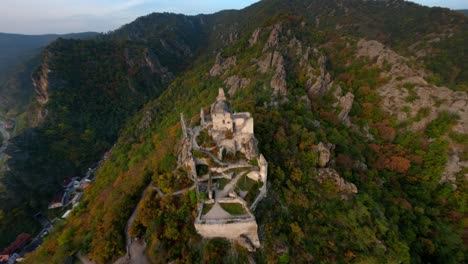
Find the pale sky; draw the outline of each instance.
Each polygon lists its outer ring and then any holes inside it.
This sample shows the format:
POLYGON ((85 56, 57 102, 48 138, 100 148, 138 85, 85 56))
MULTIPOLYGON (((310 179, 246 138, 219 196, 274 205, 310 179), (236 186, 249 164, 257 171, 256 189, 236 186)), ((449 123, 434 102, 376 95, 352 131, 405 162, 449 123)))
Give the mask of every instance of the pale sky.
MULTIPOLYGON (((193 15, 203 13, 211 13, 226 9, 240 9, 258 1, 256 0, 0 0, 0 32, 30 34, 58 33, 58 34, 89 31, 104 32, 116 29, 140 16, 155 12, 169 12, 193 15)), ((415 2, 425 5, 447 7, 453 9, 468 9, 468 0, 415 0, 415 2)))

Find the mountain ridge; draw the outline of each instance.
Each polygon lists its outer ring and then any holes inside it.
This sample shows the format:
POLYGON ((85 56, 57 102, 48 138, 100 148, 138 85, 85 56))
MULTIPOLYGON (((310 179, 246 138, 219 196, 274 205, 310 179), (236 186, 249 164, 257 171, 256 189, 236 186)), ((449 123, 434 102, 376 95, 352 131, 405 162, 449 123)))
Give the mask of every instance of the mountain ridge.
POLYGON ((59 38, 72 38, 81 39, 95 36, 98 33, 92 32, 88 32, 65 34, 54 34, 32 35, 4 33, 0 32, 0 90, 1 94, 0 99, 0 110, 5 114, 12 116, 24 111, 26 106, 29 102, 33 94, 33 89, 30 83, 30 77, 31 73, 40 62, 39 55, 42 49, 55 40, 59 38))

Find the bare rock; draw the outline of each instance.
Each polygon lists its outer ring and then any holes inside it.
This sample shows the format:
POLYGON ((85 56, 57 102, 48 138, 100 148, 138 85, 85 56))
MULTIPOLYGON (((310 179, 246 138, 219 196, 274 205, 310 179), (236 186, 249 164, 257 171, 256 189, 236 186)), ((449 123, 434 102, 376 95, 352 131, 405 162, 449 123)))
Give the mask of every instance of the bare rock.
POLYGON ((354 94, 350 92, 349 91, 346 95, 342 96, 342 91, 341 87, 338 86, 334 94, 337 101, 338 102, 334 104, 334 107, 339 107, 341 110, 338 116, 341 122, 348 126, 351 124, 349 118, 349 112, 351 111, 354 100, 354 94))
POLYGON ((144 62, 145 66, 150 68, 151 72, 156 74, 160 77, 162 82, 166 84, 170 82, 174 79, 174 75, 169 71, 167 67, 163 67, 160 62, 158 58, 154 53, 147 49, 145 49, 144 56, 144 62))
POLYGON ((325 144, 321 142, 317 145, 317 151, 319 155, 319 158, 318 163, 320 167, 325 167, 329 163, 331 155, 331 150, 333 147, 333 145, 331 144, 325 144))
POLYGON ((275 73, 272 79, 270 84, 273 89, 274 89, 274 93, 275 95, 279 94, 284 95, 287 93, 286 73, 284 65, 284 61, 283 57, 279 53, 275 51, 273 57, 273 64, 276 69, 275 68, 275 73))
POLYGON ((302 43, 295 37, 291 39, 288 45, 288 48, 292 50, 295 48, 296 48, 296 56, 301 57, 302 55, 302 43))
POLYGON ((36 72, 31 76, 32 83, 34 87, 35 93, 35 99, 38 103, 40 107, 35 112, 35 116, 30 118, 31 126, 35 127, 42 123, 46 118, 48 114, 48 111, 45 106, 49 99, 49 88, 50 84, 49 75, 52 72, 49 66, 49 62, 52 55, 49 51, 44 53, 44 58, 42 63, 36 72))
POLYGON ((242 89, 249 85, 251 83, 250 79, 246 78, 241 78, 236 75, 232 75, 234 76, 231 76, 224 81, 224 83, 229 89, 228 94, 231 96, 233 96, 237 90, 242 89))
POLYGON ((278 47, 280 35, 282 30, 282 26, 279 22, 278 24, 274 25, 272 31, 271 31, 268 39, 264 47, 263 52, 265 52, 270 48, 274 48, 278 47))
POLYGON ((260 37, 261 29, 259 28, 257 28, 253 33, 250 39, 249 38, 249 43, 250 47, 251 47, 257 43, 258 41, 259 35, 260 37))
POLYGON ((265 57, 257 62, 258 68, 259 66, 259 71, 262 73, 266 73, 269 69, 271 65, 273 57, 273 53, 268 53, 265 57))
POLYGON ((331 168, 320 168, 322 169, 318 169, 318 181, 321 183, 327 180, 332 180, 337 188, 343 199, 347 199, 352 195, 358 193, 358 190, 355 184, 345 181, 338 173, 335 169, 331 168))
POLYGON ((221 57, 221 53, 218 53, 216 57, 216 59, 215 63, 211 69, 210 71, 210 75, 214 77, 215 76, 221 75, 223 72, 236 65, 236 58, 235 56, 226 58, 221 57))
POLYGON ((271 68, 275 66, 282 65, 284 66, 284 59, 282 55, 277 51, 276 51, 269 53, 262 59, 257 62, 257 64, 261 73, 265 73, 271 68))
POLYGON ((385 61, 392 64, 396 63, 400 61, 405 61, 406 59, 393 51, 389 49, 383 44, 377 41, 373 40, 367 40, 361 39, 357 45, 358 49, 357 53, 358 57, 363 56, 368 57, 372 59, 377 58, 378 65, 382 65, 385 61))
POLYGON ((308 64, 307 63, 309 59, 311 51, 311 47, 307 47, 307 48, 304 54, 303 54, 299 64, 302 68, 303 67, 308 64))
POLYGON ((270 83, 270 84, 274 91, 273 94, 276 95, 280 94, 283 95, 287 94, 286 70, 285 69, 284 59, 282 55, 277 51, 269 53, 262 59, 257 62, 258 67, 260 72, 265 73, 272 68, 275 72, 270 83))
POLYGON ((330 75, 326 70, 326 57, 323 55, 321 55, 318 61, 320 69, 320 75, 315 82, 316 83, 312 83, 312 78, 309 79, 306 84, 306 88, 308 92, 309 96, 313 96, 324 95, 330 90, 332 83, 331 77, 330 75))
MULTIPOLYGON (((389 77, 389 81, 377 88, 377 92, 381 98, 381 105, 383 110, 388 114, 397 118, 400 123, 418 117, 416 122, 412 120, 407 129, 414 132, 423 131, 431 121, 437 118, 442 111, 447 111, 457 114, 460 118, 457 123, 453 126, 452 131, 462 134, 468 133, 468 93, 463 91, 454 91, 446 87, 441 87, 430 84, 423 78, 428 75, 423 69, 419 69, 414 66, 409 66, 407 58, 399 55, 382 44, 376 41, 361 40, 358 44, 358 51, 357 56, 363 56, 376 60, 376 65, 379 66, 388 63, 391 67, 390 71, 384 73, 382 77, 389 77), (425 113, 421 118, 420 113, 423 112, 425 113)), ((451 144, 452 153, 448 161, 444 172, 441 178, 441 182, 450 182, 455 188, 456 176, 463 168, 468 167, 467 162, 461 162, 453 144, 451 144)))
POLYGON ((49 98, 48 92, 49 82, 48 76, 51 71, 49 68, 49 58, 51 55, 50 53, 46 53, 44 57, 43 63, 40 66, 36 73, 33 75, 32 80, 33 85, 35 89, 35 94, 36 94, 35 98, 40 105, 43 105, 47 103, 49 98))

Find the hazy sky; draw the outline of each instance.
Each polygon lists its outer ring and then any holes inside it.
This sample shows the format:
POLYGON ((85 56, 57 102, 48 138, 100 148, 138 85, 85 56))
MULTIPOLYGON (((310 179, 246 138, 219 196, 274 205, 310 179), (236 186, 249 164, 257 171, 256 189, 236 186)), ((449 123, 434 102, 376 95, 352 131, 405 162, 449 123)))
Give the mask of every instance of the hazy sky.
MULTIPOLYGON (((130 22, 140 16, 155 12, 172 12, 192 15, 202 13, 211 13, 225 9, 239 9, 258 1, 256 0, 0 0, 0 32, 29 34, 60 33, 91 31, 105 32, 116 29, 122 25, 130 22)), ((417 0, 413 2, 431 6, 442 6, 454 9, 468 9, 468 0, 417 0)))

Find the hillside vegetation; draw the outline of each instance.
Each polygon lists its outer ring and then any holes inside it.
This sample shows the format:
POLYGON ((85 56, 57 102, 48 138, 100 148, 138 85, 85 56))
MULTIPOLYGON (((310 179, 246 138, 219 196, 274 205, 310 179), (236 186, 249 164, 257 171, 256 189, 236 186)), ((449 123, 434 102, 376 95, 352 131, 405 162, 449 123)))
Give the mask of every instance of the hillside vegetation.
MULTIPOLYGON (((117 140, 111 157, 99 171, 93 186, 86 190, 84 199, 67 220, 63 221, 39 249, 26 259, 27 263, 59 263, 79 251, 98 263, 108 263, 125 254, 125 224, 137 205, 137 216, 129 234, 145 239, 147 257, 152 262, 244 263, 251 257, 258 263, 463 263, 466 259, 466 244, 463 240, 467 196, 466 167, 447 173, 446 166, 455 157, 462 163, 467 161, 466 110, 467 64, 462 55, 466 51, 467 17, 445 9, 424 7, 402 1, 298 1, 267 0, 242 10, 190 17, 168 14, 153 14, 143 17, 111 34, 87 41, 57 41, 47 48, 35 80, 48 80, 39 90, 45 92, 33 108, 31 116, 48 112, 37 127, 16 138, 13 146, 19 150, 9 162, 11 170, 6 176, 7 212, 14 208, 25 215, 43 206, 32 201, 47 201, 63 177, 80 173, 117 140), (219 87, 224 87, 235 111, 250 111, 255 119, 255 132, 261 151, 269 162, 268 197, 255 211, 262 249, 250 254, 239 246, 220 239, 204 240, 196 233, 192 224, 196 214, 196 196, 191 191, 179 196, 160 196, 150 189, 140 202, 142 192, 150 183, 169 194, 185 184, 174 172, 180 134, 179 112, 195 121, 199 109, 212 103, 219 87), (314 150, 320 142, 333 144, 329 166, 344 180, 357 186, 358 194, 347 194, 333 178, 319 180, 319 158, 314 150), (44 67, 54 69, 50 75, 42 76, 44 67)), ((4 213, 2 226, 12 226, 11 216, 4 213)))
POLYGON ((40 64, 40 53, 47 45, 59 38, 72 39, 81 39, 93 37, 97 33, 90 32, 82 33, 59 35, 52 34, 46 35, 27 35, 0 33, 0 112, 7 115, 14 116, 25 110, 27 105, 31 100, 34 93, 34 89, 31 82, 31 74, 36 67, 40 64))

